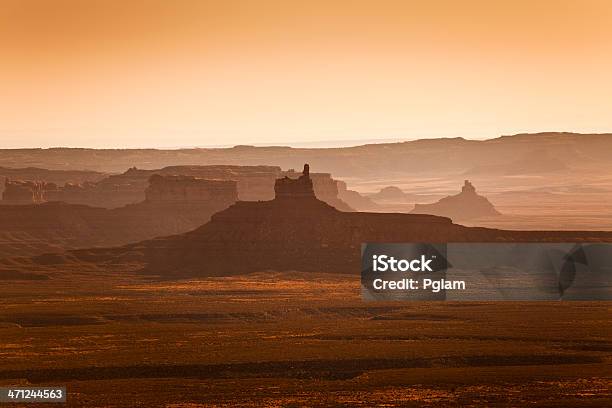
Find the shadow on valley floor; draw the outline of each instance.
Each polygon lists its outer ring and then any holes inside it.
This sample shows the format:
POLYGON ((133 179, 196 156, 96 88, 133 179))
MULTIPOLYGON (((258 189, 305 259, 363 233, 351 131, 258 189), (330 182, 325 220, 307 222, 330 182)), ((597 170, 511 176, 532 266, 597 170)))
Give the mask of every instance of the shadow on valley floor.
POLYGON ((403 358, 387 359, 316 360, 304 361, 277 361, 250 363, 203 365, 163 365, 151 366, 143 365, 116 367, 95 367, 64 369, 50 369, 15 371, 0 371, 0 380, 25 378, 32 383, 75 380, 84 381, 121 379, 162 378, 237 379, 244 378, 287 378, 333 380, 345 380, 354 378, 368 371, 377 370, 444 367, 448 368, 467 367, 541 366, 546 365, 590 364, 604 362, 601 358, 593 356, 560 354, 552 355, 487 355, 407 359, 403 358))

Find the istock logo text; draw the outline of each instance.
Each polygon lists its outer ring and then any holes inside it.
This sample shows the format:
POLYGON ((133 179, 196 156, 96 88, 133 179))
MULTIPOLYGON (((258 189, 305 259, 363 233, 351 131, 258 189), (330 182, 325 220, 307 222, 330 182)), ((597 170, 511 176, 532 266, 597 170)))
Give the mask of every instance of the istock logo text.
POLYGON ((420 259, 414 259, 410 260, 402 259, 398 259, 384 255, 373 255, 373 261, 372 263, 373 271, 378 272, 392 271, 393 272, 404 272, 408 271, 417 272, 432 272, 433 270, 429 265, 434 259, 426 259, 425 255, 421 255, 420 259))

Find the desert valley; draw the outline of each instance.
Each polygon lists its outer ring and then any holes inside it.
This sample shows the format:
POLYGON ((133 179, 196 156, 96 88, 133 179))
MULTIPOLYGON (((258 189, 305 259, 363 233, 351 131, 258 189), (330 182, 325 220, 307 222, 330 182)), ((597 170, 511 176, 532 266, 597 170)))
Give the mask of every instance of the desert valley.
POLYGON ((67 385, 71 406, 155 406, 178 407, 215 406, 401 406, 526 405, 606 406, 612 404, 610 308, 607 302, 365 302, 360 295, 360 247, 363 242, 555 242, 612 243, 612 161, 612 135, 546 134, 506 136, 484 141, 442 139, 330 149, 239 146, 227 149, 155 150, 30 149, 0 150, 0 174, 4 179, 0 213, 0 386, 67 385))

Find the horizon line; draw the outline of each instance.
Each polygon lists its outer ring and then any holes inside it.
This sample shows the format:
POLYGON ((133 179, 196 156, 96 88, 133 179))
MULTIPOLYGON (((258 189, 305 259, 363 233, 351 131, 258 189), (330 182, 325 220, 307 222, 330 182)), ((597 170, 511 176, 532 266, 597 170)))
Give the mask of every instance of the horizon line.
POLYGON ((541 131, 539 132, 524 132, 513 134, 494 136, 496 137, 473 138, 461 136, 439 136, 411 138, 402 137, 367 139, 345 139, 310 141, 297 142, 297 141, 283 143, 273 142, 249 143, 225 144, 195 145, 169 146, 141 146, 107 147, 62 146, 32 147, 0 147, 0 150, 42 150, 65 149, 94 150, 185 150, 208 149, 218 149, 247 148, 252 147, 257 148, 274 147, 278 148, 315 149, 344 148, 357 147, 375 144, 388 144, 412 142, 426 140, 448 140, 487 141, 508 137, 529 135, 535 137, 554 134, 561 135, 612 135, 612 132, 583 133, 579 132, 563 131, 541 131))

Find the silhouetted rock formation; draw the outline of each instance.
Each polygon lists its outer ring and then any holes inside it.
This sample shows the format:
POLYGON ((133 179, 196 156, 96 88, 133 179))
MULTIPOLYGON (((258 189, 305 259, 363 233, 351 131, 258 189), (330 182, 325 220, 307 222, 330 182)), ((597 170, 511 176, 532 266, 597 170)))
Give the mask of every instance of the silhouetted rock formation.
POLYGON ((191 176, 162 176, 157 174, 150 177, 149 182, 149 186, 145 191, 145 200, 150 203, 173 203, 177 202, 208 203, 212 201, 224 202, 228 206, 238 200, 237 183, 231 180, 207 180, 198 178, 191 176))
MULTIPOLYGON (((222 165, 211 165, 209 166, 171 166, 154 170, 147 170, 132 168, 121 174, 111 176, 99 182, 95 187, 102 196, 112 191, 117 191, 117 195, 121 197, 122 205, 139 202, 145 199, 145 189, 151 176, 155 175, 168 176, 190 176, 206 180, 220 180, 233 181, 237 183, 238 200, 254 200, 271 199, 274 194, 273 189, 274 181, 281 172, 281 168, 274 166, 244 166, 222 165)), ((111 207, 110 203, 105 207, 111 207)))
POLYGON ((314 199, 315 195, 312 181, 310 177, 309 169, 309 165, 305 163, 302 175, 295 179, 290 178, 286 176, 275 181, 274 190, 276 199, 302 199, 307 198, 314 199))
POLYGON ((189 233, 183 235, 150 241, 144 247, 148 270, 154 272, 193 275, 221 275, 271 269, 278 270, 337 271, 355 263, 353 257, 366 237, 374 241, 383 241, 390 238, 389 227, 403 221, 414 232, 427 235, 427 230, 436 231, 454 226, 448 218, 425 215, 386 214, 342 212, 315 197, 309 171, 309 166, 305 164, 303 174, 297 179, 286 177, 277 180, 275 184, 276 197, 271 201, 249 202, 240 201, 228 208, 212 216, 209 223, 189 233))
MULTIPOLYGON (((82 204, 107 208, 116 208, 129 204, 139 203, 145 200, 145 190, 152 175, 169 176, 189 176, 205 180, 211 180, 210 188, 214 188, 211 183, 223 181, 231 181, 237 183, 238 199, 248 201, 269 200, 274 198, 274 188, 275 180, 280 177, 296 178, 300 175, 292 170, 284 172, 277 166, 246 166, 212 165, 210 166, 173 166, 155 170, 146 170, 131 168, 122 174, 109 176, 96 183, 87 182, 82 184, 68 183, 60 187, 55 184, 43 183, 42 202, 51 201, 62 201, 74 204, 82 204)), ((338 188, 337 181, 333 179, 329 173, 315 173, 310 175, 316 196, 320 199, 343 211, 352 211, 351 207, 338 198, 338 188)))
POLYGON ((410 213, 417 214, 429 214, 449 217, 454 220, 467 220, 482 217, 499 215, 499 213, 489 201, 486 197, 477 194, 474 186, 467 180, 465 180, 461 193, 440 199, 438 202, 430 204, 416 204, 414 210, 410 213))
MULTIPOLYGON (((116 248, 107 248, 72 250, 58 257, 43 256, 20 262, 4 259, 0 264, 15 270, 18 263, 30 267, 34 264, 47 266, 54 262, 61 267, 69 263, 78 266, 81 262, 120 268, 140 268, 144 271, 169 277, 218 276, 269 270, 288 271, 307 271, 345 273, 359 273, 361 244, 367 242, 424 242, 428 243, 471 242, 612 242, 612 232, 580 231, 515 231, 470 227, 454 224, 449 218, 420 214, 342 212, 311 195, 305 194, 310 176, 306 172, 296 180, 280 181, 282 195, 270 201, 248 202, 240 201, 212 216, 209 222, 190 232, 131 244, 116 248)), ((467 194, 474 194, 469 184, 465 188, 467 194)))
MULTIPOLYGON (((548 242, 612 241, 612 233, 594 232, 546 232, 512 231, 467 227, 455 224, 448 218, 430 215, 342 212, 308 194, 308 175, 306 171, 298 180, 281 179, 277 184, 279 194, 274 200, 259 202, 239 202, 212 216, 210 222, 195 230, 181 235, 157 239, 116 249, 103 250, 95 255, 115 259, 124 253, 141 254, 145 271, 166 276, 214 276, 270 270, 287 270, 358 273, 361 243, 368 242, 548 242)), ((467 185, 468 194, 473 190, 467 185)))
MULTIPOLYGON (((341 211, 354 211, 354 208, 342 199, 339 195, 340 186, 342 182, 333 179, 329 173, 308 173, 311 181, 314 194, 319 200, 323 201, 341 211)), ((280 174, 292 179, 298 179, 303 176, 291 170, 280 174)), ((275 188, 275 198, 276 196, 276 186, 275 188)))

